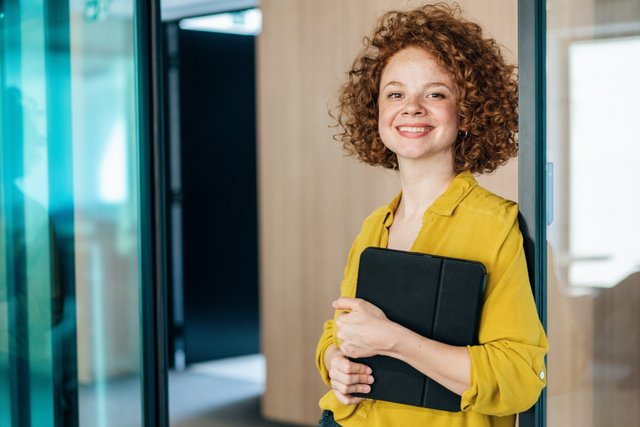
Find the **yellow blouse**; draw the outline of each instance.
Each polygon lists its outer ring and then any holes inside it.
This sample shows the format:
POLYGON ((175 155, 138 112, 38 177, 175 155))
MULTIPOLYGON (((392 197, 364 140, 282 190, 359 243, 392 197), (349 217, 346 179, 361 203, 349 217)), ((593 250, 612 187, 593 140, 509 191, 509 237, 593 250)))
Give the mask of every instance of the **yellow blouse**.
MULTIPOLYGON (((407 426, 451 427, 464 426, 515 426, 515 414, 527 410, 535 403, 546 384, 544 357, 548 348, 548 343, 537 313, 529 282, 521 232, 518 225, 518 205, 481 188, 470 173, 463 173, 455 177, 445 192, 425 211, 422 227, 412 247, 412 251, 479 261, 485 265, 488 275, 479 330, 479 345, 469 346, 471 361, 470 387, 462 394, 461 412, 447 412, 374 400, 365 400, 357 405, 342 405, 330 389, 319 401, 320 408, 332 411, 337 422, 344 427, 407 426)), ((389 205, 378 209, 365 219, 359 234, 353 243, 340 287, 341 296, 355 297, 360 253, 368 246, 387 247, 388 231, 400 198, 399 194, 389 205)), ((324 363, 324 353, 331 343, 337 345, 335 318, 326 322, 316 350, 316 364, 325 383, 329 385, 328 371, 324 363)))

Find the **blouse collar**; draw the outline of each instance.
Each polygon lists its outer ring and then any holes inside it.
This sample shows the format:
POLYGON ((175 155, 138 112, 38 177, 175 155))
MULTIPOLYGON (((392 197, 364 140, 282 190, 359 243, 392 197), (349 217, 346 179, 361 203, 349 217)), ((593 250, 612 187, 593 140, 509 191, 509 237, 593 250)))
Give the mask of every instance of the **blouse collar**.
MULTIPOLYGON (((473 188, 477 186, 477 182, 470 172, 464 172, 459 174, 452 180, 447 188, 433 203, 426 211, 425 215, 430 211, 443 216, 451 216, 457 207, 473 188)), ((393 216, 401 200, 402 193, 401 192, 388 204, 386 214, 384 220, 384 226, 389 227, 393 222, 393 216)))

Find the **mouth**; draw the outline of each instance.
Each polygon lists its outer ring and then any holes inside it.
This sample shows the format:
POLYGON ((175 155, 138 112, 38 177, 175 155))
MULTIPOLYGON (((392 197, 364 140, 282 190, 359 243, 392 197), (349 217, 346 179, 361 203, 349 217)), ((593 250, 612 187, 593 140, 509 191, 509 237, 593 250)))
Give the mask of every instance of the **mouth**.
POLYGON ((423 125, 402 125, 395 128, 401 135, 409 137, 419 137, 424 136, 431 132, 434 128, 433 126, 423 125))

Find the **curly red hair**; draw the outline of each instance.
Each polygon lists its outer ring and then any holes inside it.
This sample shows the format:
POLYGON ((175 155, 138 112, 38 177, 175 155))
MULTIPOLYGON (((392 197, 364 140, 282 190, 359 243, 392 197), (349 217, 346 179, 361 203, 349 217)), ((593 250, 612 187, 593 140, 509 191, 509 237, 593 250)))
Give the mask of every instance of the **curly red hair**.
POLYGON ((518 108, 518 88, 514 65, 506 64, 496 40, 483 37, 481 26, 460 17, 460 6, 437 3, 406 11, 389 11, 381 17, 373 34, 364 39, 364 48, 357 57, 339 94, 339 103, 335 117, 341 131, 333 137, 342 143, 348 153, 371 165, 398 170, 397 155, 385 147, 378 132, 378 100, 381 75, 390 58, 402 49, 412 46, 423 48, 452 76, 458 93, 457 104, 459 123, 459 134, 454 146, 454 168, 456 172, 489 173, 517 154, 518 108))

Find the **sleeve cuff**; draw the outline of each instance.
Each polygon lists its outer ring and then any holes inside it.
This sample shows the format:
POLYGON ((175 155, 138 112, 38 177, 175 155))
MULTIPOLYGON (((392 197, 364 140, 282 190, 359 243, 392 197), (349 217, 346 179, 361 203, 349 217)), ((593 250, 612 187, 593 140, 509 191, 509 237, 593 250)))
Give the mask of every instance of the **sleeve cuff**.
POLYGON ((329 374, 324 359, 327 348, 332 344, 334 344, 335 328, 335 323, 333 320, 329 320, 324 323, 324 331, 318 343, 316 351, 316 366, 320 374, 321 378, 326 385, 330 386, 329 374))

